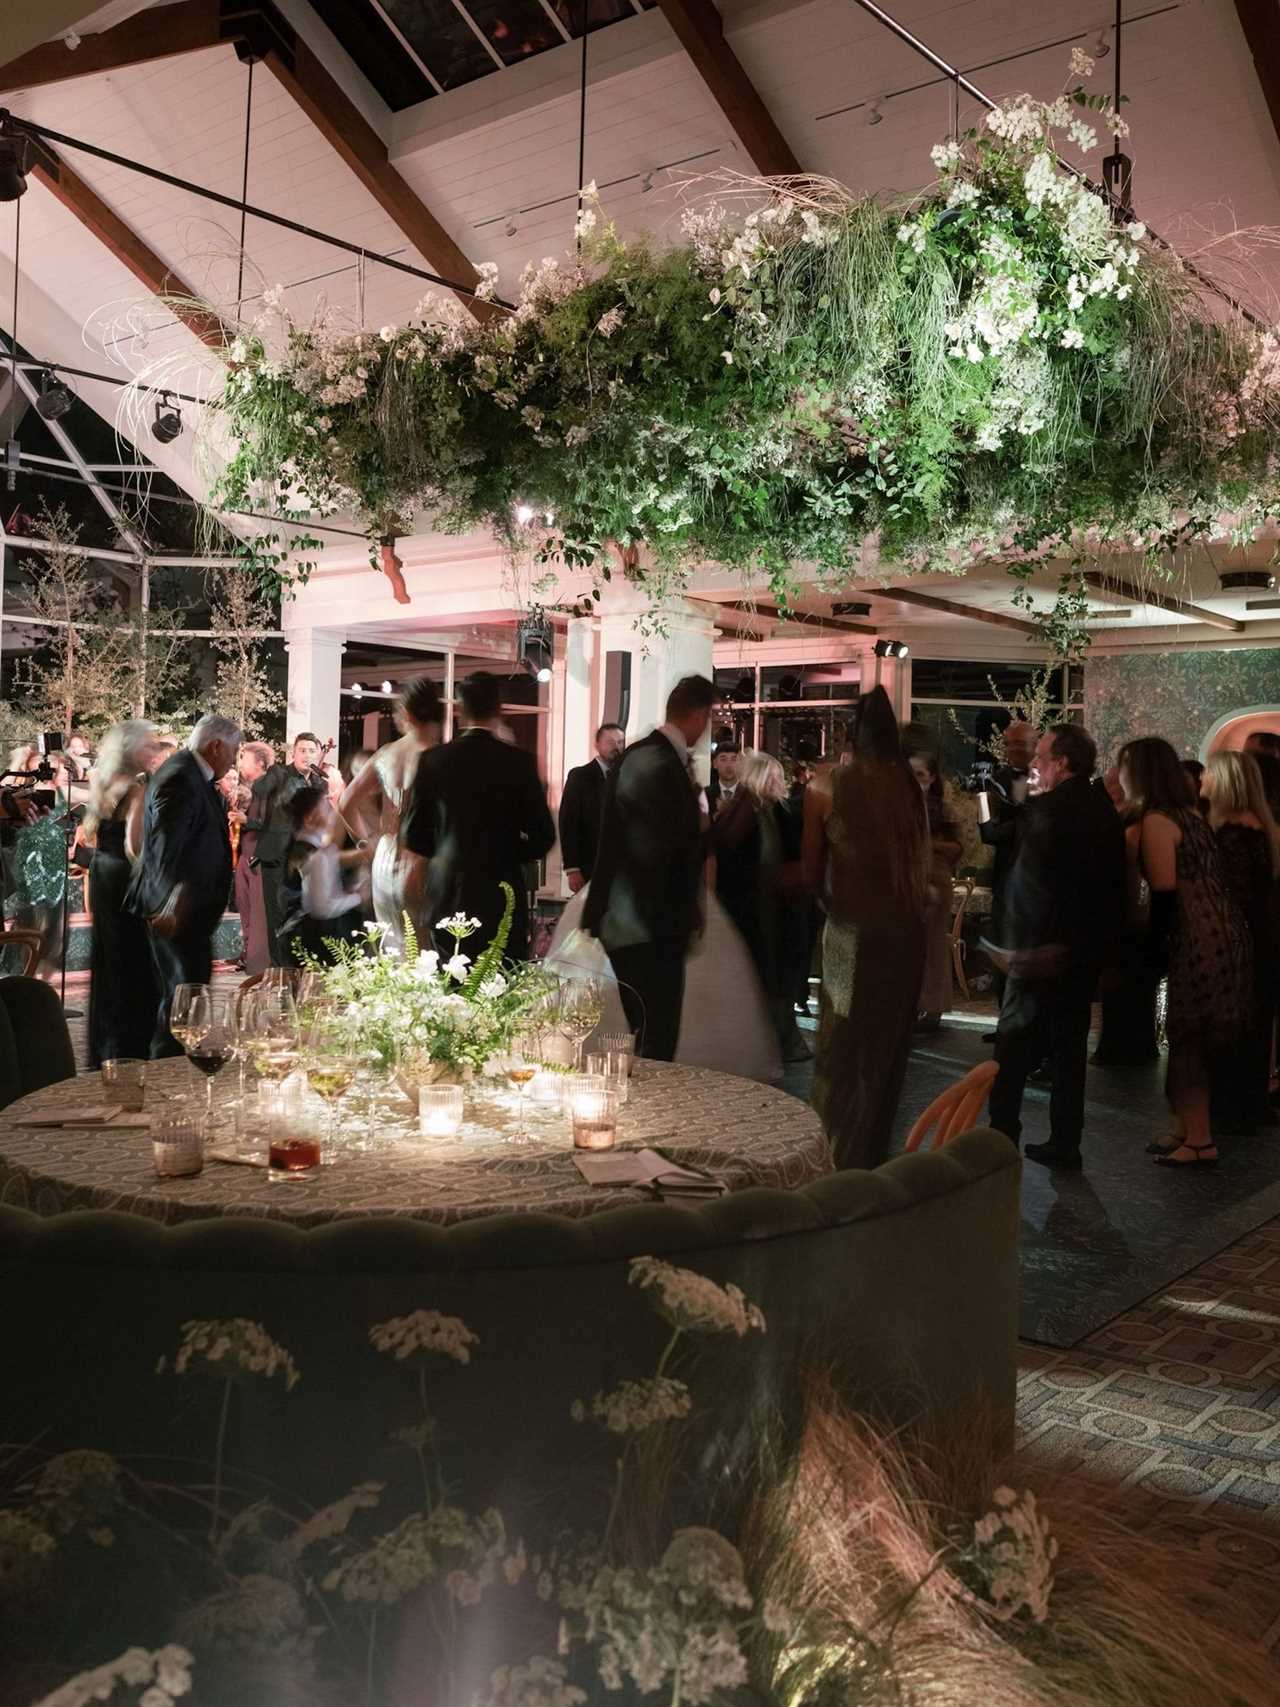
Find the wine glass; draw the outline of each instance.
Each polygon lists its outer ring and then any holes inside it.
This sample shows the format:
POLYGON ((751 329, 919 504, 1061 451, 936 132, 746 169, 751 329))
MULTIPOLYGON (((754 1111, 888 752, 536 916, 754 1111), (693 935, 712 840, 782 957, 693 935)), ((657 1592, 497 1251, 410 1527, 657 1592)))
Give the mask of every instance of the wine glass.
POLYGON ((303 1050, 309 1086, 325 1100, 328 1116, 328 1139, 331 1145, 336 1137, 336 1103, 354 1083, 360 1064, 358 1058, 347 1046, 347 1037, 333 1008, 324 1008, 312 1012, 306 1028, 303 1050))
POLYGON ((200 1000, 192 1004, 185 1030, 187 1039, 184 1045, 188 1059, 205 1076, 205 1116, 212 1114, 213 1096, 213 1078, 236 1054, 236 1038, 232 992, 205 989, 200 1000))
POLYGON ((567 979, 561 986, 559 1005, 560 1027, 569 1038, 573 1051, 574 1070, 581 1071, 583 1044, 599 1024, 603 1014, 604 1000, 604 981, 596 976, 567 979))
POLYGON ((529 1143, 532 1136, 528 1130, 526 1115, 527 1088, 541 1068, 539 1040, 532 1032, 522 1031, 513 1034, 503 1065, 505 1077, 518 1088, 518 1110, 519 1128, 510 1141, 516 1143, 529 1143))
POLYGON ((296 1067, 299 1055, 299 1044, 297 1015, 291 992, 283 986, 262 986, 249 993, 242 1009, 241 1026, 256 1069, 262 1077, 280 1082, 296 1067))
POLYGON ((170 999, 169 1030, 185 1052, 200 1033, 208 1019, 207 1008, 208 986, 200 983, 181 983, 176 986, 170 999))

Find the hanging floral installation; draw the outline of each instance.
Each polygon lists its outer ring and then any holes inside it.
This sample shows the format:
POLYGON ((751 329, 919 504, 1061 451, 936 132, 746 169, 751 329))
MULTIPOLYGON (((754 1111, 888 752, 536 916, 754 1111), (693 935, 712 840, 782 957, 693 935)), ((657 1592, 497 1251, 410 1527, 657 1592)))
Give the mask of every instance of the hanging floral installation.
MULTIPOLYGON (((1280 426, 1280 348, 1275 333, 1207 294, 1197 276, 1061 162, 1058 148, 1096 149, 1099 130, 1127 130, 1113 106, 1078 83, 1050 103, 1025 95, 988 113, 982 128, 933 149, 936 186, 908 202, 853 196, 827 180, 737 180, 726 202, 688 210, 681 244, 663 250, 623 241, 585 198, 579 256, 526 269, 516 304, 477 322, 452 300, 423 302, 408 324, 359 333, 292 323, 272 292, 264 315, 240 332, 217 412, 235 447, 213 499, 228 508, 305 516, 351 509, 379 545, 415 527, 458 532, 482 526, 549 565, 622 571, 661 598, 702 562, 731 565, 784 601, 807 564, 831 590, 891 562, 894 572, 956 572, 998 558, 1015 576, 1014 600, 1031 610, 1030 575, 1048 559, 1069 565, 1045 633, 1063 654, 1082 645, 1083 562, 1119 549, 1145 558, 1153 575, 1187 544, 1253 535, 1280 507, 1275 435, 1280 426)), ((1088 76, 1093 64, 1076 50, 1072 77, 1088 76)), ((497 269, 485 267, 482 294, 494 298, 497 269)))

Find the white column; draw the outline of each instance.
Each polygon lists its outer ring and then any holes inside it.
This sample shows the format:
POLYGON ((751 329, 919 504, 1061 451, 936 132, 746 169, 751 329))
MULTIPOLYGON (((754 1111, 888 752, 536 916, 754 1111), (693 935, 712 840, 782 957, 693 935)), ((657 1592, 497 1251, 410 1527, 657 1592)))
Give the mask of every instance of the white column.
MULTIPOLYGON (((633 588, 610 587, 601 601, 597 645, 601 669, 607 652, 624 651, 631 653, 631 701, 627 724, 628 741, 646 734, 663 721, 667 696, 678 679, 696 674, 712 678, 715 625, 698 607, 682 599, 671 600, 657 613, 646 596, 633 588), (646 626, 659 627, 659 632, 644 635, 637 623, 646 616, 646 626)), ((709 733, 694 759, 703 783, 710 779, 709 733)))
POLYGON ((311 731, 323 742, 338 739, 341 686, 342 655, 345 649, 345 637, 340 633, 311 628, 302 628, 291 633, 286 641, 288 659, 286 740, 289 745, 300 731, 311 731))
POLYGON ((862 691, 867 692, 874 685, 883 686, 893 705, 894 712, 900 723, 908 721, 911 715, 912 685, 912 675, 910 658, 898 660, 870 655, 866 662, 872 667, 869 673, 864 666, 862 691))
POLYGON ((576 617, 570 619, 567 626, 563 664, 563 726, 562 767, 559 777, 553 779, 557 796, 568 771, 589 761, 593 752, 593 737, 600 720, 597 686, 598 633, 596 617, 576 617))

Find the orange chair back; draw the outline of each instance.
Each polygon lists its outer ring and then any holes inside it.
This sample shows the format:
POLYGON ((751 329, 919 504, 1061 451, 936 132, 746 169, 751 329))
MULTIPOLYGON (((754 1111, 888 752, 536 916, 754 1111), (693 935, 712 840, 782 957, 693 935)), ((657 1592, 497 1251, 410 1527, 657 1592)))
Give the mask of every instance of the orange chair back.
POLYGON ((993 1060, 978 1065, 956 1083, 945 1090, 925 1109, 913 1126, 905 1144, 905 1151, 912 1152, 921 1148, 937 1149, 954 1137, 971 1128, 977 1123, 998 1068, 993 1060))

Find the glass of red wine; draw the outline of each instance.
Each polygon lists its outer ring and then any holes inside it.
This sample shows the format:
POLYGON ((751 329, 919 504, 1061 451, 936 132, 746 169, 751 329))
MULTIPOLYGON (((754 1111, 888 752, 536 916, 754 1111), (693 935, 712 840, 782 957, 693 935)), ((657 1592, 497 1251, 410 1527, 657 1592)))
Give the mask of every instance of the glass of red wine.
POLYGON ((184 1033, 181 1037, 188 1059, 205 1076, 205 1114, 212 1113, 213 1077, 236 1055, 237 1043, 233 992, 206 988, 193 997, 187 1012, 184 1033))

